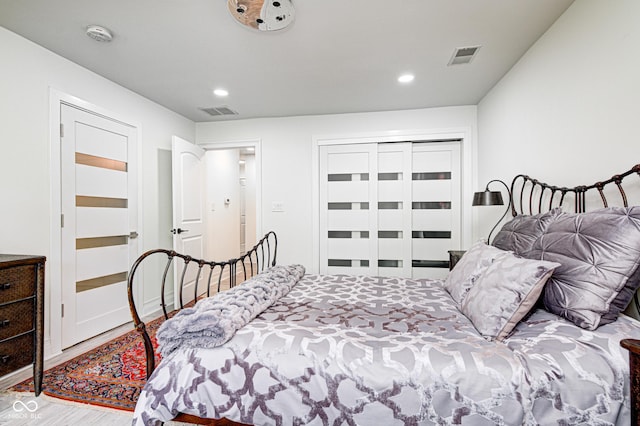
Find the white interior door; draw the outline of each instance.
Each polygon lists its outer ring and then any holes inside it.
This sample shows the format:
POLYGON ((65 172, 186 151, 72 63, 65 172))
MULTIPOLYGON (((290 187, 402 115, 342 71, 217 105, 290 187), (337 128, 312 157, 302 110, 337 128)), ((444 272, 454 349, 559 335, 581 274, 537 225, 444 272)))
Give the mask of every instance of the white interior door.
MULTIPOLYGON (((173 247, 176 252, 189 255, 199 259, 204 258, 205 248, 205 199, 205 165, 204 160, 205 150, 194 144, 174 136, 172 142, 172 179, 173 201, 173 247)), ((184 286, 181 293, 179 288, 183 270, 174 267, 174 306, 180 306, 181 298, 184 305, 193 299, 193 287, 195 283, 197 268, 190 268, 184 280, 184 286)))
POLYGON ((63 104, 61 108, 61 217, 62 285, 62 347, 66 348, 124 323, 130 320, 126 284, 129 267, 138 252, 136 236, 137 224, 137 131, 134 127, 63 104))

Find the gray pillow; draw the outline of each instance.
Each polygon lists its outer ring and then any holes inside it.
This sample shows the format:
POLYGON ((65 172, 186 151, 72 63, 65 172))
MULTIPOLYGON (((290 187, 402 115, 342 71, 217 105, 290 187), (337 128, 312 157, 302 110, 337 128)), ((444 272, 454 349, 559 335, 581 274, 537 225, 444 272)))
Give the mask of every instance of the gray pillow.
POLYGON ((612 321, 629 301, 638 285, 637 269, 640 263, 640 206, 627 208, 615 207, 577 214, 562 213, 549 225, 544 234, 536 240, 531 251, 525 257, 561 263, 547 283, 543 295, 544 307, 551 312, 564 317, 585 329, 592 330, 605 323, 612 321), (633 288, 623 292, 624 287, 628 284, 633 288), (622 291, 620 299, 616 300, 622 291))
POLYGON ((488 245, 482 241, 479 241, 474 244, 465 253, 456 264, 445 280, 444 285, 446 289, 459 306, 462 302, 466 294, 483 271, 499 256, 505 253, 504 251, 488 245))
POLYGON ((634 294, 640 287, 640 264, 629 278, 623 288, 614 299, 611 304, 608 312, 601 317, 600 325, 606 324, 615 321, 620 313, 625 310, 632 300, 634 294))
POLYGON ((542 291, 545 284, 559 263, 521 258, 506 252, 486 268, 468 292, 461 306, 462 313, 470 319, 479 333, 489 340, 502 340, 508 336, 519 322, 535 305, 542 291))
POLYGON ((504 225, 496 235, 492 243, 492 245, 503 250, 512 251, 518 255, 523 255, 531 250, 534 242, 542 235, 549 225, 561 212, 561 208, 555 208, 550 211, 534 215, 518 215, 504 225))

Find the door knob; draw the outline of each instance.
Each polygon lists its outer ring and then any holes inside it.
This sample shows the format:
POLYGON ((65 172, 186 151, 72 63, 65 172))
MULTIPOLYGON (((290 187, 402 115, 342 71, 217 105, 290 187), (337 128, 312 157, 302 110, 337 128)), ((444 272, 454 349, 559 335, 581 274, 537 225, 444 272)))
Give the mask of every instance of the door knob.
POLYGON ((171 232, 173 234, 179 234, 188 232, 188 230, 179 228, 175 229, 172 229, 171 232))

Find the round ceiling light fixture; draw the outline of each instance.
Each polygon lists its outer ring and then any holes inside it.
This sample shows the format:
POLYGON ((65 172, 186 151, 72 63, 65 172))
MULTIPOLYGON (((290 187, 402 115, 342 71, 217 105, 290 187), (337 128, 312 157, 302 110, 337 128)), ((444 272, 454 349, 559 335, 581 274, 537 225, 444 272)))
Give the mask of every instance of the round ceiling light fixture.
POLYGON ((295 15, 295 10, 291 0, 228 0, 228 9, 232 16, 241 24, 256 30, 263 31, 275 31, 283 29, 293 23, 295 15))
POLYGON ((89 25, 86 29, 86 34, 91 38, 99 42, 111 42, 113 38, 113 35, 110 30, 104 27, 97 25, 89 25))
POLYGON ((218 88, 213 91, 214 95, 218 96, 219 97, 225 97, 229 95, 229 93, 228 91, 224 89, 218 88))

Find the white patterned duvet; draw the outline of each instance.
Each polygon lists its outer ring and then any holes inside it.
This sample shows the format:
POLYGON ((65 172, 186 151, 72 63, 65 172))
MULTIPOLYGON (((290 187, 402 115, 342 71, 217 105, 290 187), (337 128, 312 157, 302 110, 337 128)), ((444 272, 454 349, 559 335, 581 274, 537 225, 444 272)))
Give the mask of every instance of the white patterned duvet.
POLYGON ((179 348, 162 360, 143 390, 135 411, 133 425, 147 425, 168 421, 180 412, 208 418, 225 418, 242 423, 260 425, 530 425, 575 424, 592 425, 629 424, 628 353, 618 345, 621 338, 640 338, 640 324, 625 316, 594 331, 587 331, 543 310, 535 311, 517 326, 515 332, 502 343, 486 341, 458 309, 440 281, 369 277, 305 275, 288 293, 237 332, 225 345, 214 348, 179 348))

